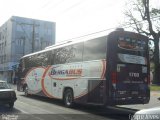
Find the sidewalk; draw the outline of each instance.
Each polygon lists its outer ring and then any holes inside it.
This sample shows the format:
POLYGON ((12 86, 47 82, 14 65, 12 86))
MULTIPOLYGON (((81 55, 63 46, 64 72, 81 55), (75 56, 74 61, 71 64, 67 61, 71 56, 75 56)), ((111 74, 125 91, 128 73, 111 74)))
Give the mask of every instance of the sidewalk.
POLYGON ((151 96, 154 97, 156 97, 159 101, 160 99, 160 91, 151 91, 151 96))

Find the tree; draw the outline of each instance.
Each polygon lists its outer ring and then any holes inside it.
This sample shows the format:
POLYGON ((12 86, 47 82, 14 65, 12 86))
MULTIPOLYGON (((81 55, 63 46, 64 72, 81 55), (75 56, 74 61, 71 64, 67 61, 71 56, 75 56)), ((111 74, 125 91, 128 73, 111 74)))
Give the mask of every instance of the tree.
POLYGON ((153 5, 151 7, 150 3, 154 0, 151 1, 147 0, 130 0, 126 5, 126 9, 124 13, 126 17, 127 23, 125 20, 125 24, 129 25, 129 27, 141 34, 143 34, 147 36, 151 39, 153 40, 154 44, 154 58, 153 58, 155 66, 154 75, 154 82, 155 84, 159 84, 160 82, 160 72, 159 55, 159 48, 160 30, 160 9, 155 8, 153 5))

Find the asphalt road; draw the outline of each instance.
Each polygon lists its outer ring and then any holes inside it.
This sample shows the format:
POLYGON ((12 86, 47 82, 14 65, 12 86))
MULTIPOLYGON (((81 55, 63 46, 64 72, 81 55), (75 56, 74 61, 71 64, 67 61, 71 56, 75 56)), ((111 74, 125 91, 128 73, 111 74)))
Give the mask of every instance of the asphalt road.
POLYGON ((18 98, 13 109, 9 109, 7 105, 4 105, 0 106, 1 118, 1 119, 6 117, 15 118, 19 120, 117 120, 121 119, 123 120, 127 120, 129 119, 129 115, 134 113, 136 111, 134 110, 121 108, 117 107, 118 108, 110 107, 104 108, 95 106, 77 105, 76 104, 74 108, 68 108, 64 107, 63 102, 59 100, 50 99, 42 97, 35 96, 25 97, 23 93, 21 92, 17 92, 17 96, 18 98))
POLYGON ((5 120, 7 119, 4 118, 9 118, 8 120, 13 120, 11 119, 18 120, 129 120, 131 115, 132 115, 139 109, 141 109, 155 106, 160 105, 160 101, 156 98, 158 98, 160 94, 159 92, 152 92, 151 95, 151 100, 149 104, 141 105, 128 105, 113 107, 109 107, 103 108, 95 106, 77 105, 76 104, 74 108, 68 108, 64 107, 63 102, 59 100, 50 99, 42 97, 35 96, 25 97, 23 93, 24 92, 17 92, 17 96, 18 98, 13 109, 9 109, 7 105, 1 105, 0 108, 0 112, 1 114, 0 119, 5 120))
POLYGON ((119 107, 122 107, 134 109, 145 109, 149 108, 156 107, 160 106, 160 98, 159 100, 160 96, 160 91, 151 91, 150 101, 149 104, 146 104, 142 105, 144 104, 136 105, 123 105, 119 107))

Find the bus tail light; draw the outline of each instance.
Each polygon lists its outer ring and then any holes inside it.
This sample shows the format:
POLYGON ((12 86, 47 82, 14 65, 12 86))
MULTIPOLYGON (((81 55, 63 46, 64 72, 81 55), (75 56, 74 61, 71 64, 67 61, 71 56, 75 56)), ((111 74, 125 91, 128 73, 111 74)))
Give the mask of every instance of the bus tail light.
POLYGON ((150 85, 151 81, 150 76, 149 74, 147 80, 148 85, 150 85))
POLYGON ((112 72, 111 76, 112 84, 115 88, 117 81, 117 72, 112 72))
POLYGON ((146 82, 149 86, 150 84, 150 77, 148 76, 149 77, 145 77, 144 82, 145 80, 145 84, 146 82))

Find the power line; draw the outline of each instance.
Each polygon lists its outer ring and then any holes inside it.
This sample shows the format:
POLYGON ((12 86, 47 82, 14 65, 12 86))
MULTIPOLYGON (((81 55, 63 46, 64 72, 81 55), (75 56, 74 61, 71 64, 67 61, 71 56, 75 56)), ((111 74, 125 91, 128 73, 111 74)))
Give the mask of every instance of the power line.
MULTIPOLYGON (((62 41, 67 41, 76 39, 83 38, 87 36, 90 36, 91 35, 100 33, 105 32, 110 30, 117 29, 115 27, 111 28, 110 28, 99 31, 88 34, 77 37, 75 37, 68 39, 62 41)), ((130 24, 126 24, 126 25, 122 27, 125 28, 129 28, 130 26, 136 24, 134 23, 128 23, 130 24)), ((160 19, 160 16, 155 16, 157 17, 152 17, 151 20, 158 19, 160 19)), ((136 21, 139 23, 146 22, 148 21, 140 20, 142 21, 136 21)))
POLYGON ((68 39, 62 41, 68 41, 80 38, 84 38, 84 37, 96 34, 100 33, 114 29, 116 28, 114 27, 115 28, 111 28, 99 31, 88 34, 77 37, 75 37, 68 39))
POLYGON ((47 9, 52 9, 52 10, 56 8, 58 6, 65 2, 65 0, 61 0, 59 1, 47 9))
POLYGON ((61 13, 63 14, 78 6, 84 2, 88 1, 86 0, 84 1, 80 0, 80 1, 74 4, 68 8, 67 8, 61 13))
POLYGON ((66 6, 66 4, 64 7, 63 3, 67 1, 64 0, 59 0, 59 1, 51 5, 50 4, 54 2, 50 1, 49 1, 46 3, 41 7, 42 9, 46 8, 47 10, 52 9, 53 12, 54 9, 58 9, 54 11, 55 13, 56 18, 58 15, 58 17, 61 16, 66 13, 72 9, 73 9, 78 6, 87 1, 89 0, 80 0, 75 2, 71 2, 70 4, 66 6), (63 9, 60 9, 61 6, 63 6, 63 9), (56 12, 59 10, 62 10, 60 12, 56 12), (47 7, 48 6, 50 7, 47 7))
POLYGON ((54 1, 51 0, 49 1, 42 6, 41 8, 44 8, 54 1))

